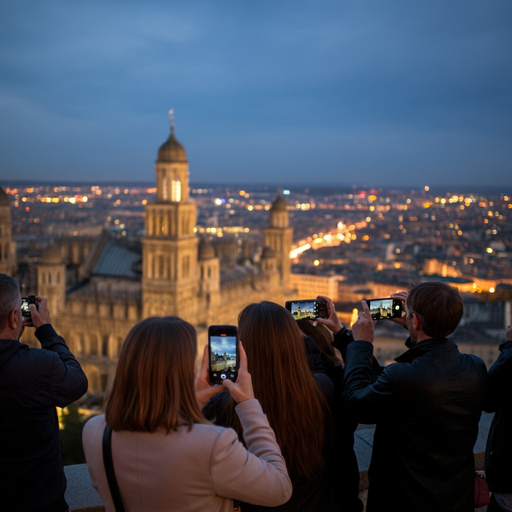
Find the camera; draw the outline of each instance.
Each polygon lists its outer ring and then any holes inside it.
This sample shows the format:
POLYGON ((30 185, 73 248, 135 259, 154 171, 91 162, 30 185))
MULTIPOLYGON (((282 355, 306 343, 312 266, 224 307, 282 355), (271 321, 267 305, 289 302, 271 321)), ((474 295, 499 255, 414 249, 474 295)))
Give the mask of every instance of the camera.
POLYGON ((319 317, 322 318, 327 318, 327 303, 321 299, 312 299, 308 300, 287 301, 285 304, 286 309, 291 312, 292 315, 295 320, 307 319, 314 320, 319 317))
POLYGON ((209 376, 211 384, 221 384, 223 380, 228 379, 234 382, 238 379, 239 359, 238 334, 238 327, 230 325, 211 325, 208 330, 209 371, 209 376))
POLYGON ((31 304, 35 304, 37 309, 38 308, 38 304, 36 302, 36 296, 32 295, 31 295, 27 297, 22 297, 22 303, 21 310, 23 319, 24 318, 31 318, 30 305, 31 304))
POLYGON ((381 299, 377 299, 365 300, 370 310, 370 315, 373 320, 378 320, 394 318, 398 318, 402 317, 403 305, 402 301, 396 299, 388 298, 381 299))

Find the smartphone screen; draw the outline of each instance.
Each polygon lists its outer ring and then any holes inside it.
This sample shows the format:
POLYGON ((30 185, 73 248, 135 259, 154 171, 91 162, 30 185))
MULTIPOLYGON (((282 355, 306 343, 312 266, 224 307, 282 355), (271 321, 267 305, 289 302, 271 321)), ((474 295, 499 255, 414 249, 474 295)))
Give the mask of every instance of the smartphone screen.
POLYGON ((377 320, 401 317, 402 315, 402 302, 396 299, 388 298, 382 299, 376 299, 366 300, 367 303, 370 310, 371 317, 373 320, 377 320))
POLYGON ((23 319, 24 318, 31 318, 30 305, 31 304, 36 304, 35 297, 33 296, 29 296, 31 297, 22 297, 22 303, 21 310, 23 319))
POLYGON ((285 304, 286 309, 290 311, 295 320, 307 319, 314 320, 319 317, 325 318, 327 311, 327 309, 325 301, 318 299, 309 300, 287 301, 285 304))
POLYGON ((234 382, 237 381, 239 364, 238 339, 238 327, 229 325, 215 325, 209 327, 208 333, 209 355, 209 366, 210 380, 212 384, 220 384, 223 380, 228 379, 234 382))

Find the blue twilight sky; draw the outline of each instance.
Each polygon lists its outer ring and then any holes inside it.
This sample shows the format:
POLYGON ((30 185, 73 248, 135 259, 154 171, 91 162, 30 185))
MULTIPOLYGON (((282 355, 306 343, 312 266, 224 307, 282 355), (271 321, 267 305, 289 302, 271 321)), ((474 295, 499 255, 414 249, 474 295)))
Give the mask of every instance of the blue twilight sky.
POLYGON ((512 186, 512 0, 431 0, 424 2, 405 0, 259 0, 255 1, 93 0, 82 2, 67 0, 4 0, 0 5, 0 181, 10 179, 88 181, 153 181, 156 152, 169 135, 168 109, 175 109, 176 135, 188 152, 192 182, 270 183, 323 185, 418 186, 426 185, 512 186))

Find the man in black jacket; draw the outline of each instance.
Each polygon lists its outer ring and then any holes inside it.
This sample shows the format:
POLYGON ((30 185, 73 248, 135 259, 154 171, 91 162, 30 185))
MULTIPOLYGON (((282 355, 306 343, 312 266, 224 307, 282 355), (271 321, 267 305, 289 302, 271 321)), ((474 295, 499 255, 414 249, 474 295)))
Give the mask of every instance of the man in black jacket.
POLYGON ((495 413, 488 437, 485 460, 486 478, 490 489, 493 493, 487 512, 512 511, 512 398, 512 329, 509 325, 506 335, 506 342, 500 346, 500 355, 488 372, 488 388, 484 410, 495 413))
POLYGON ((474 510, 474 463, 473 448, 477 437, 486 384, 486 369, 482 360, 475 356, 460 353, 455 343, 447 336, 455 330, 463 314, 463 302, 457 290, 439 282, 419 284, 409 292, 402 292, 392 297, 404 300, 406 315, 400 322, 409 330, 410 336, 406 343, 409 350, 396 359, 397 363, 384 368, 375 382, 371 384, 374 326, 367 304, 363 300, 363 310, 353 328, 354 341, 347 346, 344 397, 349 410, 360 423, 376 423, 372 457, 369 473, 368 511, 384 510, 426 512, 436 511, 469 512, 474 510))
POLYGON ((18 283, 9 276, 0 273, 0 501, 2 510, 30 512, 63 512, 69 509, 64 498, 66 486, 56 406, 65 407, 82 396, 87 390, 87 379, 79 364, 69 350, 63 338, 59 337, 50 324, 50 317, 45 298, 37 297, 38 310, 34 304, 30 305, 31 318, 23 318, 21 309, 22 301, 18 283), (36 336, 41 343, 42 349, 30 348, 18 341, 26 326, 34 326, 36 336))

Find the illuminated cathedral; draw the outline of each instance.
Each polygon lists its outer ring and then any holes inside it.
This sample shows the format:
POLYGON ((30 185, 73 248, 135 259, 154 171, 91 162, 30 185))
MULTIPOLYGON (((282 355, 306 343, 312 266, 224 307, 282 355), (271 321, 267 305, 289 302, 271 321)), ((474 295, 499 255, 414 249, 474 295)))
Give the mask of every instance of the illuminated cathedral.
MULTIPOLYGON (((143 254, 120 244, 105 231, 93 241, 56 241, 45 249, 37 269, 37 294, 48 298, 53 325, 64 338, 82 365, 89 379, 89 393, 103 394, 113 375, 122 343, 132 326, 146 317, 158 315, 176 315, 192 323, 197 330, 199 355, 207 340, 207 326, 211 324, 236 324, 239 312, 247 303, 269 300, 282 304, 290 298, 289 281, 291 266, 290 253, 293 230, 289 225, 289 216, 286 202, 281 195, 276 198, 270 211, 269 226, 263 230, 264 247, 258 250, 259 257, 250 255, 239 262, 233 260, 226 264, 220 256, 214 242, 199 238, 196 232, 197 205, 189 196, 189 165, 186 150, 176 139, 173 121, 169 137, 159 149, 155 166, 156 176, 156 201, 145 206, 145 234, 141 241, 143 254), (77 280, 71 287, 66 285, 66 275, 70 265, 75 265, 77 280)), ((8 230, 10 239, 10 212, 7 219, 7 209, 2 215, 3 224, 0 228, 0 247, 6 254, 10 254, 3 236, 8 230)), ((32 330, 27 330, 22 341, 34 343, 32 330)), ((7 271, 10 260, 3 265, 7 271)))

